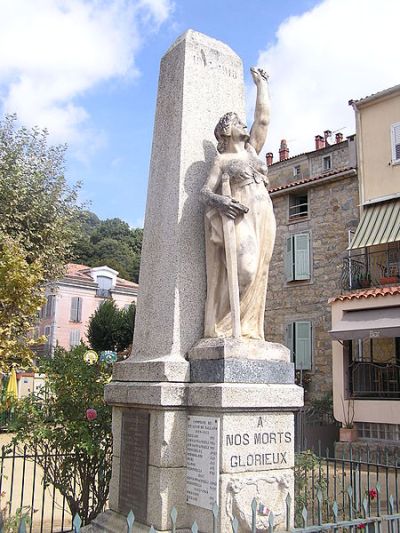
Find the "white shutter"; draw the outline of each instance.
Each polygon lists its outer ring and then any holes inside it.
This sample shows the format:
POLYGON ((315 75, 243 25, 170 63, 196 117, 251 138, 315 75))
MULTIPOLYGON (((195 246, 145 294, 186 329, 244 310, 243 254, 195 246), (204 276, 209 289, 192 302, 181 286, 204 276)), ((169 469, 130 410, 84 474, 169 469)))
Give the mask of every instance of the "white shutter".
POLYGON ((293 267, 293 236, 289 236, 286 240, 285 259, 285 273, 286 281, 291 281, 294 279, 293 272, 294 268, 293 267))
POLYGON ((311 370, 312 364, 312 356, 311 358, 312 348, 311 323, 310 321, 297 321, 295 324, 295 355, 296 369, 311 370))
POLYGON ((80 341, 80 330, 76 329, 70 331, 70 347, 72 348, 79 345, 80 341))
POLYGON ((82 298, 78 297, 73 297, 71 300, 71 309, 70 320, 74 322, 81 322, 82 306, 82 298))
POLYGON ((295 274, 294 279, 299 280, 304 280, 310 278, 310 265, 309 242, 309 236, 308 232, 303 234, 298 234, 294 235, 294 245, 295 267, 295 274))
POLYGON ((71 307, 70 320, 72 321, 76 321, 77 314, 78 298, 74 297, 71 300, 71 307))
POLYGON ((400 160, 400 123, 397 123, 392 125, 391 129, 392 139, 392 160, 395 161, 400 160))
POLYGON ((78 302, 77 303, 77 322, 81 322, 82 316, 82 298, 77 298, 78 302))

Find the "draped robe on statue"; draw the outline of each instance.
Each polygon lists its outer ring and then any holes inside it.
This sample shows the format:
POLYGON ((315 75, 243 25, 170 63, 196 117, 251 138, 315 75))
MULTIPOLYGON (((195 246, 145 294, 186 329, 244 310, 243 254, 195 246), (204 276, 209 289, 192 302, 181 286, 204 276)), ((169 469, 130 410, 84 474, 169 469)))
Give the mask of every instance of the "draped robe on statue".
MULTIPOLYGON (((275 239, 276 225, 272 204, 264 180, 268 169, 258 157, 253 147, 249 143, 246 147, 246 157, 235 157, 232 153, 230 158, 221 160, 221 174, 226 173, 230 176, 231 196, 249 208, 248 212, 237 217, 234 222, 235 226, 240 303, 241 336, 256 339, 264 339, 264 316, 269 265, 271 258, 275 239)), ((207 279, 207 297, 205 309, 205 337, 232 337, 232 331, 224 241, 221 215, 216 207, 206 210, 205 223, 207 279)), ((213 192, 221 195, 220 189, 213 192)))

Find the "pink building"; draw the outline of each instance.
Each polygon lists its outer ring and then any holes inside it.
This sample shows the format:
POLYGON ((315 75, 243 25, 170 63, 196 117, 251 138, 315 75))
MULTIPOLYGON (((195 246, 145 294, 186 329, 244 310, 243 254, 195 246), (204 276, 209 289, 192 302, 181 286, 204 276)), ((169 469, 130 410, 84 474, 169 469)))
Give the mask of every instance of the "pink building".
POLYGON ((87 342, 87 330, 89 319, 105 299, 113 298, 119 308, 128 307, 132 302, 136 302, 138 289, 138 284, 117 277, 118 272, 107 266, 96 267, 92 268, 84 265, 71 263, 67 265, 65 277, 56 283, 49 284, 46 288, 46 294, 47 300, 40 313, 40 321, 35 331, 35 337, 45 335, 48 339, 46 344, 37 347, 36 353, 52 353, 56 345, 69 349, 77 345, 82 341, 87 342))

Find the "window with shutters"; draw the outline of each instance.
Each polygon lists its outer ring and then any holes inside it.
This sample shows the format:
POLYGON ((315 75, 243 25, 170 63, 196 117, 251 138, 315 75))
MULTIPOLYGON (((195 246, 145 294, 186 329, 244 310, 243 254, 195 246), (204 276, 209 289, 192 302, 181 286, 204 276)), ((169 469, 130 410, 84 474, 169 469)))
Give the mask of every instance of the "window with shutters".
POLYGON ((71 307, 70 320, 73 322, 81 322, 82 312, 82 298, 78 297, 73 297, 71 300, 71 307))
POLYGON ((309 280, 311 276, 310 271, 310 237, 309 233, 300 233, 298 234, 294 234, 289 236, 286 241, 285 262, 285 273, 287 282, 303 280, 309 280))
POLYGON ((304 320, 300 320, 289 323, 287 327, 286 338, 286 343, 291 353, 291 359, 295 364, 296 370, 312 370, 312 325, 311 321, 304 320))
POLYGON ((303 193, 299 194, 289 194, 289 221, 296 220, 304 218, 308 216, 309 205, 308 200, 308 192, 303 193))
POLYGON ((76 329, 70 331, 70 347, 73 348, 79 345, 80 341, 80 330, 76 329))
POLYGON ((49 295, 47 298, 47 299, 44 310, 44 317, 46 318, 50 318, 54 316, 55 304, 55 296, 53 295, 49 295))
POLYGON ((331 169, 332 167, 331 157, 330 155, 328 156, 323 157, 323 170, 326 171, 331 169))
POLYGON ((392 147, 392 160, 395 162, 399 162, 400 164, 400 122, 392 125, 391 129, 392 147))
POLYGON ((44 330, 44 334, 46 338, 46 346, 49 347, 51 343, 51 326, 45 326, 44 330))

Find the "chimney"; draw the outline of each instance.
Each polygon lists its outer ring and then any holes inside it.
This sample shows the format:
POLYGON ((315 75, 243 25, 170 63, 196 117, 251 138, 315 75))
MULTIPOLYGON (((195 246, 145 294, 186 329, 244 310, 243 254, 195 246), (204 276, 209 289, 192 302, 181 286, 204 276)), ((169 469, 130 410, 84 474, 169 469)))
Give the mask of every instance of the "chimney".
POLYGON ((335 138, 335 140, 336 144, 342 142, 343 140, 343 133, 336 133, 335 138))
POLYGON ((267 166, 271 166, 273 163, 273 154, 272 152, 268 152, 267 154, 266 152, 266 160, 267 166))
POLYGON ((279 160, 282 161, 283 161, 289 158, 289 149, 287 145, 287 143, 285 139, 282 139, 281 142, 279 152, 279 160))
POLYGON ((315 138, 315 149, 318 150, 324 148, 325 148, 325 139, 320 135, 316 135, 315 138))
POLYGON ((325 130, 324 133, 325 146, 329 146, 328 137, 329 139, 332 135, 332 131, 330 130, 325 130))

